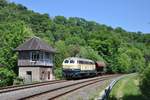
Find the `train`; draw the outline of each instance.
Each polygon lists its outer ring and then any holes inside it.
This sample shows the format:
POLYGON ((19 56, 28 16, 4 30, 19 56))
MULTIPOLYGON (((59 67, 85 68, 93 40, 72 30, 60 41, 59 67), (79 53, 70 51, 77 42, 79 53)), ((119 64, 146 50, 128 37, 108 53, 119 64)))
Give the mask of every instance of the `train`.
POLYGON ((95 61, 88 59, 76 57, 69 57, 65 59, 64 60, 62 64, 63 77, 67 79, 72 79, 81 78, 92 77, 97 75, 101 75, 101 74, 105 73, 106 68, 106 64, 102 61, 95 61))

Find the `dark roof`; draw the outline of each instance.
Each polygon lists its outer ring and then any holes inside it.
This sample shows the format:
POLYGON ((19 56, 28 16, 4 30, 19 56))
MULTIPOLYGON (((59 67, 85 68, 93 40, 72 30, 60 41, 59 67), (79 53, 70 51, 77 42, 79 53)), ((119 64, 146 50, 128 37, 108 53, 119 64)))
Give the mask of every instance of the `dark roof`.
POLYGON ((28 40, 22 44, 18 46, 15 50, 16 51, 25 51, 34 50, 38 50, 43 51, 55 53, 53 52, 57 51, 39 38, 37 37, 32 37, 32 38, 28 40))

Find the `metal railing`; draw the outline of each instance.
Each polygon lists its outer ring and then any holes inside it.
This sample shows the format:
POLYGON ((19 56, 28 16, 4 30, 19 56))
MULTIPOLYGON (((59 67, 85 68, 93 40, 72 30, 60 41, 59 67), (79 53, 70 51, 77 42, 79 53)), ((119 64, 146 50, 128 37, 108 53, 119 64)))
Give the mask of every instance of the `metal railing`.
POLYGON ((94 100, 107 100, 112 89, 115 84, 123 77, 125 76, 121 76, 117 78, 112 81, 111 82, 105 89, 101 92, 99 97, 94 100))

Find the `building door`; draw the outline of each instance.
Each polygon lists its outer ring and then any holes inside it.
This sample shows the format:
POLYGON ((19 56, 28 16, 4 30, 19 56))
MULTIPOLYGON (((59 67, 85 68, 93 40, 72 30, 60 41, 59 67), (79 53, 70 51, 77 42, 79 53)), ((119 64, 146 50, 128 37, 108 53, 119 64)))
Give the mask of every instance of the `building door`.
POLYGON ((50 80, 50 71, 48 71, 48 80, 50 80))
POLYGON ((27 75, 26 80, 27 83, 32 83, 32 71, 27 71, 26 74, 27 75))

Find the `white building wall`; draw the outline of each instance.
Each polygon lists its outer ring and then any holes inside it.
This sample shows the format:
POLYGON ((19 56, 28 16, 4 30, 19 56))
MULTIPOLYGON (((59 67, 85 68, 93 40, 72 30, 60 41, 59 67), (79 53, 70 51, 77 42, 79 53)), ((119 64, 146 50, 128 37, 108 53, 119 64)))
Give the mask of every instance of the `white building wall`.
POLYGON ((31 71, 32 72, 32 76, 31 76, 32 78, 32 82, 37 81, 43 81, 54 80, 53 71, 52 73, 52 68, 48 68, 38 67, 19 67, 19 77, 23 78, 25 81, 25 82, 29 82, 29 78, 27 74, 27 71, 31 71), (50 76, 49 77, 51 78, 48 79, 48 70, 50 72, 50 76))
POLYGON ((39 74, 40 76, 39 71, 39 67, 19 67, 19 77, 23 78, 24 79, 26 80, 24 81, 28 80, 27 71, 31 71, 32 73, 32 82, 36 81, 40 81, 40 78, 39 74))
POLYGON ((43 77, 39 79, 46 80, 48 81, 48 80, 54 80, 53 72, 52 72, 52 68, 42 68, 42 67, 40 68, 40 77, 43 77), (50 74, 47 73, 50 72, 50 74), (43 76, 43 74, 45 75, 43 76), (50 78, 48 79, 48 77, 50 78), (43 73, 44 72, 44 73, 43 73), (49 75, 49 76, 48 76, 49 75), (45 77, 44 76, 45 76, 45 77))

